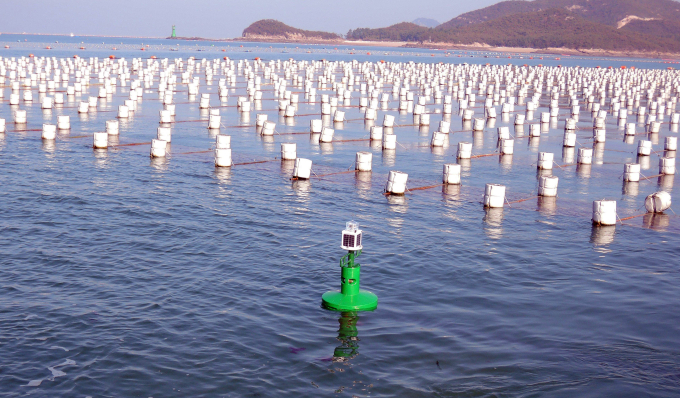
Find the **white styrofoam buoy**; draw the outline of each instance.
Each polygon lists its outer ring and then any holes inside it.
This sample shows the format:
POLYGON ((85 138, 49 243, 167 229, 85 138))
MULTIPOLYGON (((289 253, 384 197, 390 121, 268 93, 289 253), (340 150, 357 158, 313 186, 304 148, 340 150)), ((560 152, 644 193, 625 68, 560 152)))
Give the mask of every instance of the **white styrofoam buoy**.
POLYGON ((640 140, 638 143, 637 154, 641 156, 648 156, 651 154, 652 150, 652 142, 648 140, 640 140))
POLYGON ((404 194, 406 189, 406 185, 408 178, 408 174, 398 171, 390 171, 389 173, 388 180, 384 189, 385 192, 391 194, 398 194, 396 195, 404 194))
POLYGON ((372 171, 372 153, 363 151, 361 152, 357 152, 356 155, 355 166, 355 170, 362 171, 372 171))
POLYGON ((217 115, 210 115, 209 117, 209 121, 208 128, 211 129, 219 129, 221 124, 221 116, 217 115))
POLYGON ((443 169, 443 184, 452 184, 456 185, 461 183, 461 165, 457 164, 444 164, 443 169))
POLYGON ((294 105, 288 105, 285 110, 284 112, 284 116, 287 117, 294 117, 296 109, 294 105))
POLYGON ((648 212, 653 213, 661 213, 670 208, 671 204, 671 196, 668 192, 664 191, 661 191, 651 194, 645 198, 645 207, 648 212))
POLYGON ((257 114, 256 117, 256 125, 257 127, 261 127, 263 126, 265 121, 267 121, 268 115, 266 114, 257 114))
POLYGON ((615 225, 617 220, 616 205, 616 201, 608 200, 595 200, 593 204, 592 220, 594 224, 599 225, 615 225))
POLYGON ((567 118, 565 121, 565 131, 572 131, 576 129, 576 120, 572 118, 567 118))
POLYGON ((443 120, 439 122, 439 131, 443 132, 444 133, 450 133, 450 122, 443 120))
POLYGON ((672 125, 676 125, 680 124, 680 113, 673 113, 671 117, 671 123, 672 125))
POLYGON ((664 149, 667 151, 676 151, 677 149, 677 137, 671 136, 665 138, 664 145, 664 149))
POLYGON ((553 153, 545 152, 539 152, 538 157, 538 161, 537 165, 538 169, 545 170, 551 170, 553 167, 553 163, 554 155, 553 153))
POLYGON ((42 100, 41 104, 41 108, 44 109, 52 109, 53 105, 53 98, 49 97, 44 97, 42 100))
POLYGON ((624 165, 623 181, 630 182, 639 182, 640 178, 640 172, 641 168, 640 164, 634 163, 628 163, 624 165))
POLYGON ((70 128, 70 116, 66 115, 59 115, 57 118, 57 128, 60 130, 69 130, 70 128))
POLYGON ((539 124, 533 124, 531 125, 530 126, 530 137, 534 138, 536 137, 540 137, 541 135, 541 125, 539 124))
POLYGON ((604 129, 594 129, 593 132, 593 141, 596 143, 604 143, 606 140, 606 130, 604 129))
POLYGON ((509 139, 510 137, 510 132, 508 127, 506 126, 502 126, 504 127, 498 127, 497 129, 498 137, 498 141, 500 141, 504 139, 509 139))
POLYGON ((479 118, 475 118, 473 122, 473 131, 483 131, 485 126, 485 119, 479 118))
POLYGON ((485 191, 484 195, 483 200, 484 207, 495 208, 503 208, 505 200, 505 193, 506 187, 502 185, 498 184, 487 183, 485 187, 485 191))
POLYGON ((506 138, 501 140, 500 145, 500 153, 504 155, 512 155, 514 152, 514 139, 513 139, 506 138))
POLYGON ((515 115, 515 119, 514 124, 517 125, 523 125, 525 122, 525 117, 527 117, 523 114, 519 114, 519 113, 515 115))
POLYGON ((167 127, 158 127, 157 130, 157 139, 165 141, 169 143, 171 142, 171 128, 167 127))
POLYGON ((161 110, 159 111, 160 117, 160 123, 164 123, 163 124, 172 122, 172 114, 170 110, 161 110))
POLYGON ((299 179, 309 179, 311 174, 312 161, 308 159, 302 158, 296 158, 293 173, 293 177, 299 179))
POLYGON ((320 133, 319 141, 324 143, 328 143, 332 142, 334 133, 334 129, 329 128, 325 126, 322 130, 321 135, 320 133))
POLYGON ((261 135, 267 136, 271 136, 274 135, 276 125, 277 124, 271 121, 265 121, 264 123, 261 131, 261 135))
POLYGON ((220 167, 231 167, 233 163, 232 160, 232 148, 217 148, 214 150, 215 160, 215 166, 220 167))
POLYGON ((296 147, 296 143, 281 143, 281 159, 284 160, 295 160, 297 157, 296 147))
POLYGON ((167 142, 162 140, 154 139, 152 139, 151 144, 150 156, 153 157, 165 157, 166 155, 167 142))
POLYGON ((572 131, 565 131, 563 139, 563 146, 566 147, 575 147, 576 143, 576 133, 572 131))
POLYGON ((119 133, 119 121, 114 119, 115 120, 107 120, 106 123, 106 132, 110 135, 118 135, 119 133))
POLYGON ((591 148, 580 147, 578 151, 577 159, 577 163, 583 165, 591 165, 592 163, 593 153, 593 149, 591 148))
POLYGON ((392 115, 384 115, 383 126, 384 127, 393 127, 394 125, 395 117, 392 115))
POLYGON ((15 110, 14 113, 14 123, 17 124, 26 124, 27 122, 27 114, 26 110, 15 110))
POLYGON ((336 110, 334 116, 333 121, 336 122, 343 122, 345 119, 345 113, 344 111, 336 110))
POLYGON ((215 140, 215 148, 218 149, 227 149, 231 148, 231 136, 229 135, 221 134, 217 134, 215 140))
POLYGON ((636 124, 634 123, 627 123, 626 126, 625 131, 625 135, 634 136, 636 133, 636 124))
POLYGON ((367 120, 375 120, 377 117, 377 110, 373 108, 367 108, 364 115, 364 119, 367 120))
POLYGON ((80 102, 79 105, 78 109, 78 113, 87 113, 89 110, 89 106, 87 102, 80 102))
POLYGON ((124 105, 120 105, 118 108, 118 118, 128 118, 130 113, 129 109, 128 107, 124 105))
POLYGON ((56 139, 56 136, 57 126, 52 124, 43 124, 42 133, 42 139, 47 140, 52 140, 56 139))
POLYGON ((202 93, 199 103, 199 108, 202 109, 208 109, 210 106, 210 94, 206 93, 204 93, 203 95, 202 93))
POLYGON ((459 142, 458 144, 457 159, 470 159, 471 157, 472 147, 472 143, 468 142, 459 142))
POLYGON ((370 140, 382 140, 383 134, 383 127, 381 126, 371 126, 370 131, 370 140))
POLYGON ((108 134, 105 132, 95 132, 93 135, 93 148, 99 149, 103 149, 107 148, 108 144, 108 134))
POLYGON ((541 196, 552 197, 557 196, 558 177, 554 176, 540 176, 539 182, 538 195, 541 196))
POLYGON ((448 139, 448 134, 443 133, 438 131, 434 131, 432 135, 432 136, 430 144, 432 147, 441 147, 445 146, 448 139))
POLYGON ((649 130, 650 133, 658 133, 660 132, 661 122, 657 121, 653 121, 655 122, 650 123, 649 130))
POLYGON ((397 138, 395 134, 385 134, 383 135, 382 144, 382 148, 388 150, 395 150, 397 141, 396 138, 397 138))
POLYGON ((316 133, 320 134, 323 128, 323 120, 319 119, 313 119, 311 120, 310 121, 310 132, 312 133, 316 133))
POLYGON ((659 159, 659 174, 668 175, 674 175, 676 170, 675 163, 676 158, 667 157, 663 157, 659 159))

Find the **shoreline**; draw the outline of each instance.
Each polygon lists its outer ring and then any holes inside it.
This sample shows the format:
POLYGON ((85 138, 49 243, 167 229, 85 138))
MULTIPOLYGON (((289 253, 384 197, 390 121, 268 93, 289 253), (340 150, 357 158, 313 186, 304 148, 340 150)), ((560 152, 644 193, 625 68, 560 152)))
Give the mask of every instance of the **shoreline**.
POLYGON ((673 59, 680 60, 680 53, 664 53, 628 50, 624 51, 618 50, 592 49, 552 48, 506 47, 498 47, 477 43, 468 45, 452 43, 428 43, 385 41, 337 40, 294 39, 255 37, 237 38, 228 40, 232 42, 285 43, 314 45, 319 44, 353 46, 380 47, 444 50, 455 50, 504 53, 509 54, 532 54, 573 56, 577 55, 590 57, 629 58, 673 59))
POLYGON ((577 49, 562 47, 539 48, 519 47, 498 47, 477 43, 468 45, 449 43, 423 43, 413 44, 409 43, 406 47, 411 48, 452 49, 459 50, 478 51, 508 53, 533 54, 556 55, 574 56, 575 55, 597 57, 609 57, 644 58, 665 59, 674 58, 680 61, 680 53, 669 53, 651 52, 632 50, 616 50, 594 49, 577 49))
MULTIPOLYGON (((541 48, 492 46, 484 43, 462 44, 439 42, 428 43, 416 42, 384 41, 372 41, 337 39, 289 38, 278 36, 269 37, 265 36, 255 36, 217 39, 200 37, 174 37, 124 36, 92 35, 84 35, 80 34, 72 37, 92 37, 165 40, 176 41, 195 41, 233 43, 269 43, 315 45, 342 46, 401 48, 416 49, 429 49, 441 51, 452 50, 464 51, 493 52, 504 54, 583 56, 594 57, 621 58, 644 58, 674 61, 680 61, 680 53, 667 53, 632 50, 581 49, 565 48, 541 48)), ((70 34, 0 32, 0 42, 3 34, 41 36, 60 36, 71 37, 70 34)))

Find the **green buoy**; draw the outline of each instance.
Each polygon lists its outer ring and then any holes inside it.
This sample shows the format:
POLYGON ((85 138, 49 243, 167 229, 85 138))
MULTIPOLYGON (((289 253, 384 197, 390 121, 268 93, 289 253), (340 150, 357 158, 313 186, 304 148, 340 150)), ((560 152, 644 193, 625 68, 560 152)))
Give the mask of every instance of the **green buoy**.
POLYGON ((358 229, 358 224, 352 221, 346 223, 346 229, 342 231, 342 242, 341 247, 349 252, 340 259, 341 275, 341 292, 335 291, 327 292, 322 295, 322 303, 325 308, 338 311, 368 311, 376 309, 378 300, 377 296, 370 292, 360 289, 360 265, 355 261, 362 251, 362 231, 358 229))

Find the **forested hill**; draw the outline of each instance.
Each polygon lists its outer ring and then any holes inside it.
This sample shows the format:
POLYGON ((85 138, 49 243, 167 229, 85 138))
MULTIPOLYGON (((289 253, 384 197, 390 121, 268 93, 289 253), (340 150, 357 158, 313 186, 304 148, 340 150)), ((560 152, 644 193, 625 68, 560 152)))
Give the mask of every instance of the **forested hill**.
POLYGON ((680 42, 670 37, 661 38, 589 21, 564 9, 551 9, 543 11, 516 14, 485 22, 472 24, 444 30, 438 28, 430 29, 407 23, 403 23, 380 29, 357 29, 348 33, 348 39, 423 42, 441 42, 457 44, 487 44, 493 46, 538 48, 561 47, 576 49, 598 49, 622 51, 638 51, 673 52, 680 51, 680 42))
POLYGON ((519 13, 533 12, 556 8, 565 9, 587 20, 612 26, 616 26, 620 23, 625 23, 627 19, 634 20, 639 18, 646 19, 680 21, 680 3, 672 0, 536 0, 532 1, 505 1, 480 9, 462 14, 436 27, 441 30, 446 30, 456 27, 484 22, 519 13))
POLYGON ((316 31, 311 31, 299 29, 289 26, 279 21, 271 19, 267 19, 257 21, 246 28, 241 35, 245 38, 297 39, 342 40, 341 36, 335 33, 316 31))
MULTIPOLYGON (((580 50, 597 50, 665 53, 680 53, 680 2, 671 0, 540 0, 528 1, 519 0, 501 2, 491 6, 463 14, 435 27, 426 27, 419 18, 418 23, 404 22, 383 28, 359 28, 348 31, 346 40, 409 42, 418 45, 429 43, 444 43, 481 46, 534 48, 566 48, 580 50)), ((298 29, 275 20, 259 20, 243 31, 243 38, 271 40, 308 40, 341 41, 343 36, 333 33, 298 29)))

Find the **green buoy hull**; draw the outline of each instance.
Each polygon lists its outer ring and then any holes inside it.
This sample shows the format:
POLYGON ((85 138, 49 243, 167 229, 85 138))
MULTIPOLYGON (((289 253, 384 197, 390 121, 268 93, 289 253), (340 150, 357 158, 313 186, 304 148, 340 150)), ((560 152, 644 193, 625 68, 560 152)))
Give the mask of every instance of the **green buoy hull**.
POLYGON ((368 291, 360 290, 360 278, 361 270, 360 265, 354 261, 361 253, 360 249, 359 251, 350 251, 340 260, 341 274, 341 291, 335 291, 327 292, 322 295, 323 307, 333 310, 346 312, 347 311, 371 311, 377 308, 378 299, 376 295, 368 291))
POLYGON ((349 295, 336 291, 327 292, 322 295, 322 303, 325 308, 338 311, 369 311, 377 309, 378 297, 369 291, 361 290, 357 294, 349 295))

